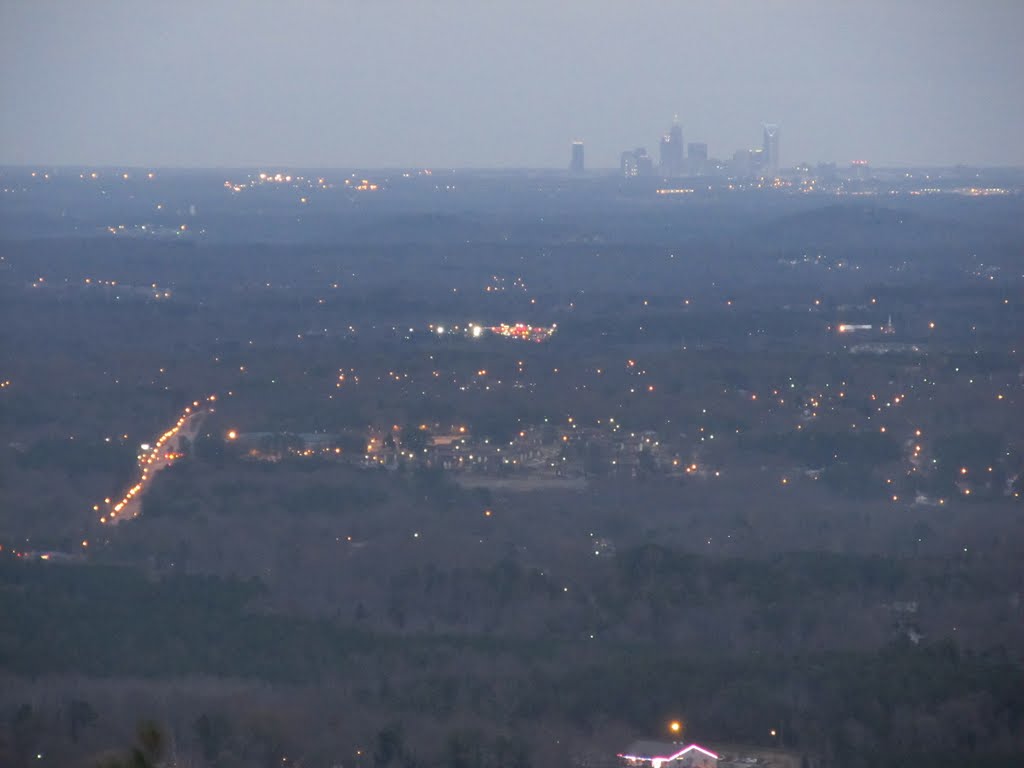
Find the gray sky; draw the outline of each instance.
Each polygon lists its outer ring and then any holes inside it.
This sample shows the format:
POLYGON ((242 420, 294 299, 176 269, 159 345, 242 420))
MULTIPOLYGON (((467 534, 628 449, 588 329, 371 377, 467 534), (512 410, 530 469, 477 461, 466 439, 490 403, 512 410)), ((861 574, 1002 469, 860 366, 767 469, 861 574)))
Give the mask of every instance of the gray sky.
POLYGON ((588 167, 616 166, 621 150, 643 145, 656 156, 658 137, 678 112, 686 141, 706 141, 713 156, 730 157, 735 148, 759 146, 762 122, 780 123, 782 162, 867 159, 874 164, 1024 164, 1024 0, 628 0, 446 0, 300 0, 104 1, 0 0, 0 163, 159 166, 298 166, 567 167, 571 139, 585 139, 588 167))

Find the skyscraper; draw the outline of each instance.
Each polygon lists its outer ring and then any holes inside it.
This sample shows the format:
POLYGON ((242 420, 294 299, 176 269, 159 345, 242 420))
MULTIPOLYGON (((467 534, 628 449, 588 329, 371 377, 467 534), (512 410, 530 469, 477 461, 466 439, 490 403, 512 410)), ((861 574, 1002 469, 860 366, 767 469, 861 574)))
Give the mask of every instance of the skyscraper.
POLYGON ((653 171, 653 166, 652 161, 645 148, 635 148, 637 149, 624 151, 621 156, 620 170, 624 178, 628 178, 651 175, 653 171))
POLYGON ((682 129, 675 118, 668 134, 663 134, 659 148, 659 169, 661 174, 668 177, 677 177, 684 174, 684 149, 682 129))
POLYGON ((850 171, 849 178, 852 180, 856 180, 865 181, 871 178, 870 166, 868 160, 853 160, 850 164, 850 171))
POLYGON ((768 172, 775 173, 779 170, 779 127, 775 124, 766 124, 763 125, 763 143, 762 148, 763 156, 763 169, 768 172))
POLYGON ((695 175, 702 175, 707 172, 708 156, 708 147, 706 143, 698 142, 692 142, 687 145, 687 163, 689 173, 695 175))
POLYGON ((620 168, 621 173, 624 178, 631 178, 639 175, 639 170, 637 160, 633 152, 628 150, 621 153, 620 168))
POLYGON ((572 142, 572 148, 571 159, 569 169, 572 174, 582 174, 584 171, 584 145, 582 141, 577 140, 572 142))

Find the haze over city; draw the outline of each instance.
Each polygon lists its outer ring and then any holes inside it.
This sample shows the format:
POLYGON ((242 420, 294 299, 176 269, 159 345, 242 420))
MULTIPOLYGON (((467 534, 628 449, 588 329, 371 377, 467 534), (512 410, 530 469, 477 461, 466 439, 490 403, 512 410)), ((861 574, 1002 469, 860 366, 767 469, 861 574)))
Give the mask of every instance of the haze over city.
POLYGON ((623 148, 653 144, 675 114, 688 137, 708 143, 712 157, 728 157, 737 148, 758 146, 762 122, 781 125, 783 165, 865 159, 876 165, 1024 165, 1024 101, 1022 93, 1024 5, 1013 0, 865 2, 558 2, 304 2, 286 6, 272 2, 15 2, 0 6, 0 164, 232 167, 274 164, 296 167, 565 167, 568 142, 584 139, 590 168, 614 168, 623 148))

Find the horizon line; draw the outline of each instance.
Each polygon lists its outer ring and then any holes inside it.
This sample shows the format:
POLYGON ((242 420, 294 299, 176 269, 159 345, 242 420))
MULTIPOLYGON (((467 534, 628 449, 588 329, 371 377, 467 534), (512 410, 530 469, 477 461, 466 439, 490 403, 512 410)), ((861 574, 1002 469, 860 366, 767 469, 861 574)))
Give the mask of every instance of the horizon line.
MULTIPOLYGON (((398 172, 420 171, 477 172, 523 172, 572 173, 568 166, 458 165, 358 165, 277 163, 273 162, 257 163, 200 165, 196 164, 156 164, 152 165, 99 163, 10 163, 0 162, 0 171, 10 169, 39 170, 73 170, 166 171, 237 171, 260 170, 267 168, 294 170, 350 171, 355 170, 398 172)), ((890 161, 877 163, 867 160, 872 169, 887 170, 912 169, 949 169, 1010 170, 1024 171, 1024 164, 1008 165, 964 162, 937 164, 903 163, 890 161)), ((619 166, 596 166, 592 168, 585 168, 582 175, 620 172, 619 166)), ((848 160, 813 161, 810 167, 833 164, 839 166, 846 163, 860 162, 863 158, 852 158, 848 160)), ((779 171, 793 171, 798 165, 780 167, 779 171)), ((654 178, 660 175, 656 172, 645 178, 654 178)), ((582 174, 573 173, 578 179, 582 174)))

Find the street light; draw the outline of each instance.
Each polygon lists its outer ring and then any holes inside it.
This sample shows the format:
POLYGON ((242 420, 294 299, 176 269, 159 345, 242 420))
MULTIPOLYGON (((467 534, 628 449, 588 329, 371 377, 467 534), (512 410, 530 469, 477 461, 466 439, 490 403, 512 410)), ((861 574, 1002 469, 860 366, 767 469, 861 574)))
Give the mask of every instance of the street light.
POLYGON ((677 720, 672 720, 668 725, 668 730, 675 736, 680 735, 683 729, 681 722, 677 720))

